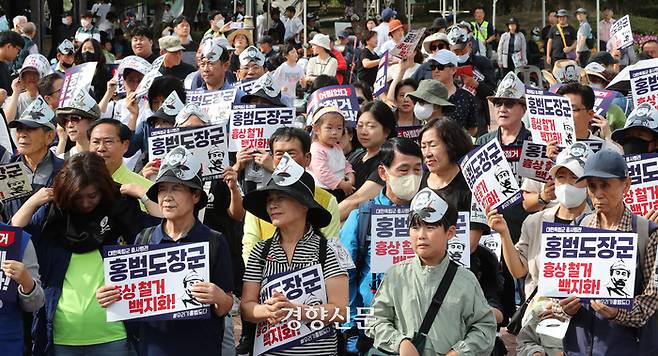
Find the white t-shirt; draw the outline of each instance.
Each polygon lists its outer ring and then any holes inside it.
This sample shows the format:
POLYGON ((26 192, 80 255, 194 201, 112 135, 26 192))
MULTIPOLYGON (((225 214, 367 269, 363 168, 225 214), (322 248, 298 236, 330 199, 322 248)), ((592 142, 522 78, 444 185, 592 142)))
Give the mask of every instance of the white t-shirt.
POLYGON ((284 40, 286 41, 293 37, 296 34, 303 30, 304 27, 302 22, 300 18, 296 16, 291 19, 285 17, 284 20, 285 31, 284 40))
POLYGON ((101 21, 106 20, 107 13, 110 11, 111 7, 111 3, 95 3, 92 7, 91 12, 94 13, 98 16, 99 16, 101 21))
POLYGON ((381 50, 381 49, 385 42, 389 41, 389 24, 386 22, 382 22, 373 29, 378 35, 378 45, 375 49, 376 53, 381 56, 381 54, 385 51, 381 50))
POLYGON ((296 96, 295 89, 297 84, 303 76, 304 72, 301 66, 297 64, 291 66, 287 63, 283 63, 274 71, 273 75, 273 79, 275 83, 280 83, 282 96, 289 100, 292 99, 293 101, 296 96))

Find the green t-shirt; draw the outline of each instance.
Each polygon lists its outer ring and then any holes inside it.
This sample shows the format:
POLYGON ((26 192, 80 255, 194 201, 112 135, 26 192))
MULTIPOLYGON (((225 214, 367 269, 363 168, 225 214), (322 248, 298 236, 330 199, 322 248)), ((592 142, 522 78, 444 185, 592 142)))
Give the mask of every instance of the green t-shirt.
POLYGON ((126 332, 122 322, 106 322, 106 312, 97 301, 95 296, 98 288, 104 285, 103 266, 102 258, 98 249, 90 252, 81 254, 73 253, 64 280, 61 297, 60 296, 54 317, 54 343, 58 345, 67 345, 76 346, 100 344, 120 340, 126 338, 126 332))

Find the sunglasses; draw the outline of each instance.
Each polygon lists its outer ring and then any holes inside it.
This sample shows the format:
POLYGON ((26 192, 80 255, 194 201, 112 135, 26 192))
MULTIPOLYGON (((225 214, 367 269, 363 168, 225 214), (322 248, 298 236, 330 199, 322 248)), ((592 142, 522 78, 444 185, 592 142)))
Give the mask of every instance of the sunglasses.
POLYGON ((493 103, 494 107, 499 108, 503 106, 504 106, 509 109, 513 108, 518 102, 514 100, 494 100, 493 103))
POLYGON ((433 52, 437 50, 448 49, 448 46, 444 44, 435 44, 437 45, 432 44, 431 43, 429 47, 431 52, 433 52))
POLYGON ((63 120, 64 123, 66 123, 70 121, 73 122, 78 122, 82 120, 83 119, 81 116, 75 115, 67 115, 63 120))
POLYGON ((441 64, 437 62, 429 64, 429 67, 431 71, 437 70, 441 71, 448 67, 448 66, 441 64))

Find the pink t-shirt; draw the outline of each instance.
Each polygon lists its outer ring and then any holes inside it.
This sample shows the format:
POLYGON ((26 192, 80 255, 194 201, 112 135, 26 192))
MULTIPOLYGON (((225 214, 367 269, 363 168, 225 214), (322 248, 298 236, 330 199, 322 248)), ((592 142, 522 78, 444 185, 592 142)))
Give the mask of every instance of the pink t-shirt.
POLYGON ((340 146, 337 144, 332 147, 328 147, 318 142, 313 142, 311 146, 311 154, 312 159, 309 169, 315 177, 319 187, 327 189, 337 189, 341 181, 343 181, 346 175, 354 172, 351 165, 346 159, 340 146))

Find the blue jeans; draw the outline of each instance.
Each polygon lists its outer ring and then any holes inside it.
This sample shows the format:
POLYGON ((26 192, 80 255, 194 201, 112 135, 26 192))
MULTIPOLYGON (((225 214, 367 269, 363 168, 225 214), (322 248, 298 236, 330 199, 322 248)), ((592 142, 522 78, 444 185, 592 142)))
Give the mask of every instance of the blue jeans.
POLYGON ((58 345, 54 345, 54 352, 55 356, 136 356, 136 353, 130 344, 127 339, 124 339, 106 343, 91 345, 80 346, 58 345))
POLYGON ((229 314, 225 316, 225 326, 223 339, 222 350, 222 356, 235 356, 236 352, 235 349, 236 347, 234 337, 233 321, 231 315, 229 314))

